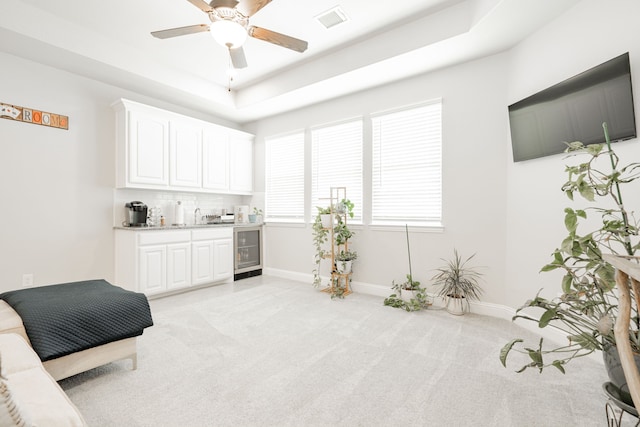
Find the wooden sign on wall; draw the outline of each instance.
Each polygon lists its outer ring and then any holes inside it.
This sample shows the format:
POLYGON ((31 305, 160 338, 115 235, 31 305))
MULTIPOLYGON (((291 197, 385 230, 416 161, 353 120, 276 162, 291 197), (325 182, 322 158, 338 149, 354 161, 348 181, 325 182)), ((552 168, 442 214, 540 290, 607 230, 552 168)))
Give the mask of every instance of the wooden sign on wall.
POLYGON ((69 120, 68 116, 51 113, 29 108, 6 104, 0 102, 0 117, 6 119, 56 128, 61 129, 68 130, 69 120))

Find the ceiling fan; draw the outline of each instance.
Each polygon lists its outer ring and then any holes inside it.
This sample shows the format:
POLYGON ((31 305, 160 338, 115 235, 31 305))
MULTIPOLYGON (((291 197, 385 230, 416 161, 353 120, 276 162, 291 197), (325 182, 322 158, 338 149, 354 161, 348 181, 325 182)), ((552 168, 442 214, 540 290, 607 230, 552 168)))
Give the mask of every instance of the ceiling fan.
POLYGON ((308 46, 307 42, 296 38, 258 27, 249 24, 249 18, 268 4, 272 0, 212 0, 209 4, 202 0, 187 0, 206 13, 211 21, 211 25, 201 24, 151 32, 154 37, 162 39, 209 31, 218 43, 228 48, 233 68, 246 68, 247 64, 242 45, 248 36, 275 44, 299 52, 304 52, 308 46))

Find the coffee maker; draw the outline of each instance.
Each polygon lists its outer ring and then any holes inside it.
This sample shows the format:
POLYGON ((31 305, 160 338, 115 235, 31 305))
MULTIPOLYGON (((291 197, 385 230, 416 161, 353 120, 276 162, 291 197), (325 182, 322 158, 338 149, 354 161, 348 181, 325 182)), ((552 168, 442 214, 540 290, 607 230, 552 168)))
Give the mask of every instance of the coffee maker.
POLYGON ((147 225, 147 217, 148 207, 143 202, 139 201, 133 201, 125 204, 125 220, 123 225, 131 227, 142 227, 147 225))

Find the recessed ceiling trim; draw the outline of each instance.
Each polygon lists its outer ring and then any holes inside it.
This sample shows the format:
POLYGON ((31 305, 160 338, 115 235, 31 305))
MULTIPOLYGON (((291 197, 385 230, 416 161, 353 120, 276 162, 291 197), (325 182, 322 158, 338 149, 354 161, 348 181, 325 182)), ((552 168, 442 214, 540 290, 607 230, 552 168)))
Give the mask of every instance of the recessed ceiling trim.
POLYGON ((327 29, 329 29, 335 26, 345 22, 349 19, 343 9, 338 5, 331 9, 316 16, 315 17, 316 20, 327 29))

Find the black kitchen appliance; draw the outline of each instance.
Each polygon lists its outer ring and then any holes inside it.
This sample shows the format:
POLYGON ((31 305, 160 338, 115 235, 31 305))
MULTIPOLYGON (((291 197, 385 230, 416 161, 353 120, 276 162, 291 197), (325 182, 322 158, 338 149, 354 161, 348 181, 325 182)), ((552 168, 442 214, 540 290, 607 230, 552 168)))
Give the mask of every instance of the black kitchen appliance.
POLYGON ((147 217, 148 207, 143 202, 139 201, 133 201, 125 204, 125 218, 124 225, 131 227, 142 227, 147 225, 147 217))

